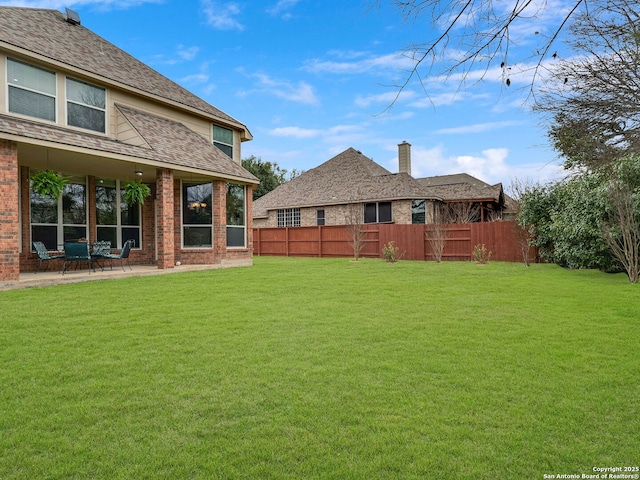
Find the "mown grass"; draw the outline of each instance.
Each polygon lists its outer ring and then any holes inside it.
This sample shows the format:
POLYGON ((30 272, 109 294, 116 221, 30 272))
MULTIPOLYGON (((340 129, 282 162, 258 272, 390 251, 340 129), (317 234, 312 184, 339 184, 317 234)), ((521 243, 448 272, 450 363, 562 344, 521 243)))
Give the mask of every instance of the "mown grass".
POLYGON ((391 265, 379 260, 257 258, 253 267, 69 285, 0 293, 0 479, 226 478, 543 478, 544 474, 592 473, 593 466, 639 465, 640 387, 638 288, 622 276, 589 271, 566 271, 552 265, 491 264, 403 262, 391 265))

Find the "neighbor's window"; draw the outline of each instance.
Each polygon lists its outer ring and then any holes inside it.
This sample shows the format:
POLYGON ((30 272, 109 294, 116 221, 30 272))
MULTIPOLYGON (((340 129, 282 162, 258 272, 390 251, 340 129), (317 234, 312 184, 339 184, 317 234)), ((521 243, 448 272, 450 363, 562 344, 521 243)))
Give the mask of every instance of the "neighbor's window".
POLYGON ((325 210, 323 209, 318 209, 316 212, 317 221, 317 225, 320 226, 325 225, 325 210))
POLYGON ((36 67, 11 59, 7 59, 8 105, 9 112, 30 116, 54 122, 56 121, 56 73, 36 67))
POLYGON ((412 200, 412 224, 426 224, 426 200, 412 200))
POLYGON ((233 131, 230 129, 222 127, 217 125, 213 125, 213 144, 230 157, 233 158, 233 131))
POLYGON ((96 179, 96 208, 97 240, 109 241, 114 248, 121 248, 127 240, 134 239, 134 246, 140 248, 141 244, 141 217, 139 205, 129 206, 124 200, 124 183, 118 180, 96 179))
POLYGON ((68 77, 66 81, 67 115, 67 124, 73 126, 104 133, 106 132, 106 96, 105 89, 83 82, 68 77))
POLYGON ((246 247, 246 227, 246 215, 245 187, 242 185, 227 183, 226 202, 227 239, 227 247, 246 247))
POLYGON ((55 199, 50 196, 43 196, 30 189, 31 229, 31 241, 42 241, 49 250, 55 250, 62 249, 64 242, 78 241, 80 239, 87 239, 88 226, 87 221, 87 194, 85 177, 70 177, 69 181, 59 199, 55 199))
POLYGON ((291 208, 289 209, 281 209, 277 210, 277 227, 300 227, 300 208, 291 208))
POLYGON ((183 246, 186 248, 200 248, 204 247, 209 248, 213 246, 213 226, 212 203, 212 182, 204 183, 182 182, 182 216, 183 246))
POLYGON ((392 221, 392 217, 391 202, 375 202, 364 204, 364 223, 383 223, 392 221))

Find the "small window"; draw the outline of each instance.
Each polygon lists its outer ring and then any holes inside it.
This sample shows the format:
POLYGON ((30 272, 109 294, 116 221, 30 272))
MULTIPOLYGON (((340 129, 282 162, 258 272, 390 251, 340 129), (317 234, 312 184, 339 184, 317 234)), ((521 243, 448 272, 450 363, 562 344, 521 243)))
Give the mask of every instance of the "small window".
POLYGON ((279 209, 277 212, 277 223, 278 227, 300 227, 300 208, 291 208, 289 209, 279 209))
POLYGON ((105 89, 67 77, 67 125, 104 133, 106 132, 106 96, 105 89))
POLYGON ((364 223, 387 223, 392 221, 392 215, 391 202, 377 202, 373 203, 368 203, 364 204, 364 223))
POLYGON ((229 129, 217 125, 213 125, 213 144, 222 151, 230 157, 233 158, 233 131, 229 129))
POLYGON ((322 226, 325 225, 325 211, 324 209, 320 209, 316 211, 317 220, 317 224, 318 226, 322 226))
POLYGON ((56 73, 13 60, 7 59, 7 78, 9 89, 8 107, 9 112, 24 115, 54 122, 56 121, 56 73))
POLYGON ((412 200, 412 224, 426 224, 426 200, 412 200))

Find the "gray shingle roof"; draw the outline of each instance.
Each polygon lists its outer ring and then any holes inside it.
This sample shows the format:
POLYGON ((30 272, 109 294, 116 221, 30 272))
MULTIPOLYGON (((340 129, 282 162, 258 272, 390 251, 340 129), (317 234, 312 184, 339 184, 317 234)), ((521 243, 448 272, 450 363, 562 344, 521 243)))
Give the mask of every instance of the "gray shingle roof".
POLYGON ((68 129, 53 125, 49 125, 0 114, 0 132, 18 136, 70 146, 91 149, 101 152, 128 156, 137 159, 144 159, 182 167, 190 167, 209 172, 213 175, 244 180, 250 183, 257 183, 258 179, 232 160, 211 143, 181 123, 121 105, 115 105, 124 117, 147 143, 150 148, 132 145, 103 136, 68 129))
POLYGON ((289 208, 344 204, 356 202, 366 202, 421 198, 425 198, 425 191, 414 178, 405 173, 393 174, 354 148, 350 148, 317 167, 306 172, 265 195, 254 202, 254 217, 262 217, 267 215, 268 210, 280 208, 289 208))
POLYGON ((232 117, 206 102, 83 26, 68 23, 64 14, 55 10, 14 7, 0 7, 0 43, 26 50, 35 56, 40 56, 82 71, 92 77, 98 75, 106 84, 121 84, 140 92, 176 103, 218 119, 244 128, 250 138, 245 126, 232 117))
POLYGON ((266 217, 269 210, 285 208, 312 207, 361 202, 425 198, 446 201, 462 201, 489 200, 500 204, 505 200, 501 184, 490 185, 466 173, 422 178, 416 179, 405 173, 393 174, 352 147, 343 152, 317 167, 282 185, 254 202, 254 218, 266 217))

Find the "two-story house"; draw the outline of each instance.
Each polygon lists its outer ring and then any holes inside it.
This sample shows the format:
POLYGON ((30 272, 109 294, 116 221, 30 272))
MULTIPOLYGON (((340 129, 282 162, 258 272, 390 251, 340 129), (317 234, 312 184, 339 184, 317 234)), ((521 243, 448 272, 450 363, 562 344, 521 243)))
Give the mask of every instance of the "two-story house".
POLYGON ((134 241, 131 263, 157 264, 159 269, 172 268, 176 263, 193 264, 249 263, 252 258, 252 189, 260 181, 241 167, 241 143, 252 139, 248 127, 170 80, 86 28, 75 12, 13 7, 0 7, 0 152, 0 281, 16 281, 20 271, 32 270, 37 265, 31 242, 42 241, 49 250, 60 250, 65 242, 107 240, 117 250, 129 239, 134 241), (42 170, 57 172, 69 181, 59 199, 33 192, 31 176, 42 170), (123 194, 126 183, 137 179, 149 186, 152 192, 143 204, 128 205, 123 194))

